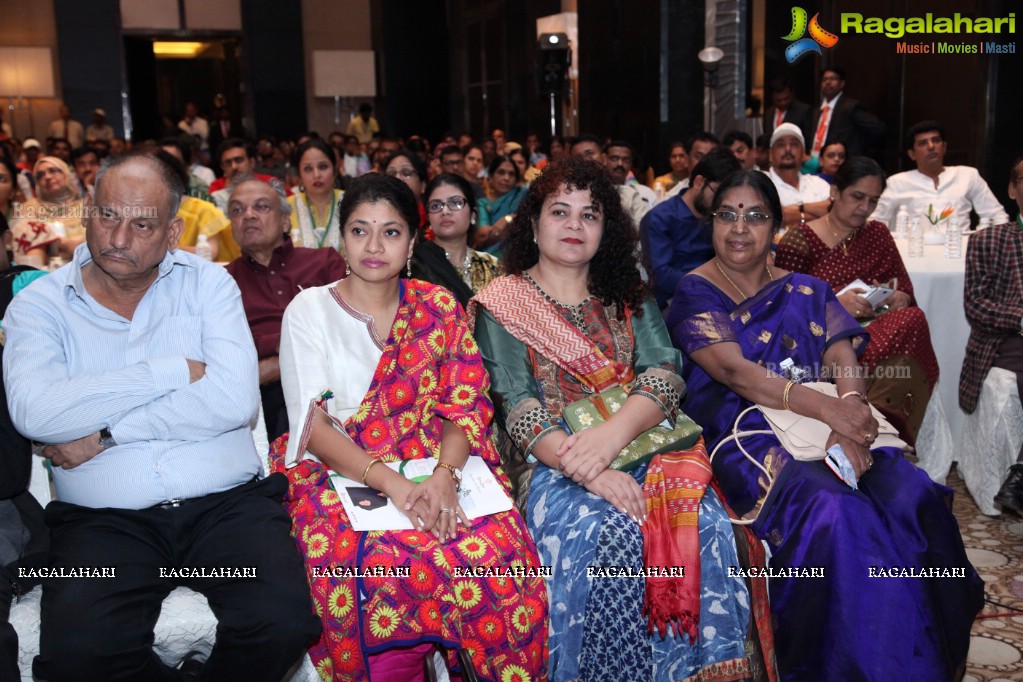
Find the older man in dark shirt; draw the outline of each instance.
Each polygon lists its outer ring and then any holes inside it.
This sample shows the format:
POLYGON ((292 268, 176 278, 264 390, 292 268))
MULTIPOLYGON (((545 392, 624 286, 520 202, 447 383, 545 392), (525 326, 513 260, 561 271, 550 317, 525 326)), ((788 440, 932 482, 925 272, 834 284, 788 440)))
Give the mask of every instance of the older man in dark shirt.
POLYGON ((301 289, 330 284, 342 278, 345 272, 345 262, 337 252, 330 248, 315 249, 294 247, 289 236, 290 224, 290 208, 283 194, 263 180, 252 178, 241 181, 235 188, 228 203, 228 213, 232 226, 232 233, 242 252, 241 256, 227 265, 227 270, 234 278, 241 292, 244 309, 254 340, 259 360, 260 388, 268 438, 272 441, 287 431, 289 423, 281 384, 278 357, 283 313, 289 304, 301 289))

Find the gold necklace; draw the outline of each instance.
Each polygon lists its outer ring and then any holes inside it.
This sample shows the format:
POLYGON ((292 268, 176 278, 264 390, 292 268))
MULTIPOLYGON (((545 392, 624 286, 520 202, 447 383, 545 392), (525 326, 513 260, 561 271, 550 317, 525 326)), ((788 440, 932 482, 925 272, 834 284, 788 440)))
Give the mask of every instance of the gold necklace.
POLYGON ((835 246, 841 246, 844 256, 848 256, 847 246, 847 242, 855 236, 857 229, 844 238, 839 238, 838 233, 830 226, 830 212, 825 215, 826 224, 827 228, 838 242, 835 246))
MULTIPOLYGON (((745 301, 749 298, 743 292, 727 274, 721 265, 719 260, 716 257, 714 260, 715 264, 719 271, 745 301)), ((769 266, 765 263, 765 269, 770 281, 773 283, 774 279, 769 266)))

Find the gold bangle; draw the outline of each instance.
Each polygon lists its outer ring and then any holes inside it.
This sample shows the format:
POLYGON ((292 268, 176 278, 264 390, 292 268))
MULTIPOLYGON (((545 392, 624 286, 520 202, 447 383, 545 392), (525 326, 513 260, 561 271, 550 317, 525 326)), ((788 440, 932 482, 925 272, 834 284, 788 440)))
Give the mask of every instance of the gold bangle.
POLYGON ((362 481, 363 485, 367 485, 367 476, 371 468, 376 464, 380 463, 380 460, 372 459, 370 463, 365 467, 362 477, 362 481))
POLYGON ((850 396, 855 396, 859 397, 862 401, 866 403, 868 402, 866 396, 862 392, 854 390, 855 391, 849 391, 841 395, 839 399, 844 399, 850 396))
POLYGON ((783 409, 791 411, 791 408, 789 402, 789 396, 791 388, 797 383, 793 380, 790 380, 786 385, 784 391, 783 390, 782 403, 783 409))

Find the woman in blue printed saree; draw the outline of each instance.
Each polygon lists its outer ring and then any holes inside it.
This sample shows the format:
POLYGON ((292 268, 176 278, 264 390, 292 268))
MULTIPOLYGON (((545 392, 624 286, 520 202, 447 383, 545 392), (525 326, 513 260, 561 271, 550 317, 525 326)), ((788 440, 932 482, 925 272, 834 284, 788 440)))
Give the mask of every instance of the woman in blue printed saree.
POLYGON ((633 254, 635 233, 610 176, 598 163, 573 159, 549 168, 534 182, 508 233, 505 265, 510 275, 496 279, 470 303, 477 341, 491 377, 495 405, 515 447, 539 460, 525 494, 527 523, 543 563, 554 568, 547 590, 551 600, 550 673, 551 680, 738 680, 755 674, 744 650, 750 614, 749 594, 741 578, 728 576, 728 566, 738 566, 734 537, 723 505, 708 485, 711 470, 701 441, 690 450, 659 456, 629 473, 608 468, 612 460, 639 433, 675 415, 681 391, 680 361, 654 304, 646 301, 633 254), (601 424, 569 436, 558 423, 567 404, 621 382, 631 391, 620 410, 601 424), (589 576, 587 568, 685 565, 684 581, 589 576))
MULTIPOLYGON (((968 561, 951 507, 951 490, 935 483, 892 448, 871 448, 879 427, 863 397, 865 381, 855 357, 868 341, 868 333, 845 311, 825 282, 804 274, 789 273, 767 263, 770 244, 782 211, 775 187, 761 172, 740 172, 723 181, 712 202, 714 258, 682 280, 666 319, 676 344, 692 359, 684 367, 690 397, 682 406, 701 425, 710 448, 730 433, 738 414, 755 402, 824 421, 832 430, 828 445, 840 443, 857 474, 858 491, 847 485, 819 461, 795 461, 773 433, 747 436, 740 441, 762 469, 744 456, 733 441, 723 444, 712 464, 730 508, 752 522, 753 532, 769 544, 772 568, 824 568, 824 578, 777 577, 769 579, 779 669, 785 681, 851 680, 920 682, 958 679, 965 664, 972 621, 982 604, 982 584, 968 561), (840 397, 827 397, 772 372, 788 359, 812 378, 834 376, 840 397), (902 568, 935 571, 940 577, 903 577, 902 568), (899 577, 873 577, 894 571, 899 577)), ((742 430, 768 429, 760 412, 754 410, 741 421, 742 430)))

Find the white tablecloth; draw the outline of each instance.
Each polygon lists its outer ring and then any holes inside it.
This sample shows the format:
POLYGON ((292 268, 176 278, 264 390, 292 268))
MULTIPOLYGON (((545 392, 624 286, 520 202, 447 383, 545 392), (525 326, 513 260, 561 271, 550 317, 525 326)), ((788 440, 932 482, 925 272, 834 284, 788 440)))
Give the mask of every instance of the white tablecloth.
POLYGON ((924 257, 909 258, 904 240, 897 243, 913 285, 918 306, 925 312, 930 328, 931 338, 939 366, 940 376, 936 391, 940 399, 939 409, 929 409, 921 430, 921 437, 918 447, 921 465, 935 480, 943 480, 956 454, 950 448, 959 446, 966 416, 959 407, 958 395, 960 374, 970 330, 965 314, 964 302, 965 254, 968 237, 963 239, 963 258, 945 258, 942 245, 926 245, 924 257), (928 444, 939 451, 927 452, 924 444, 928 444))

